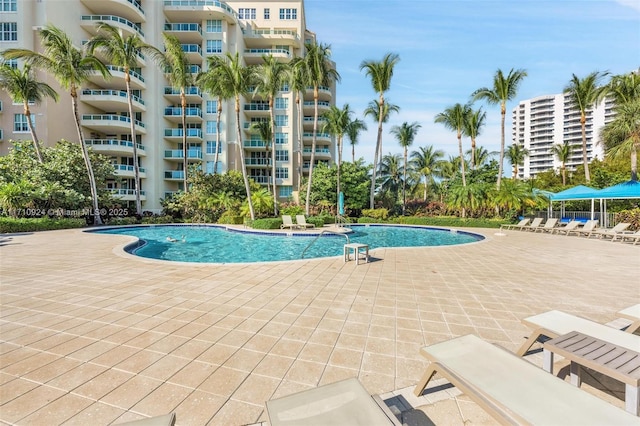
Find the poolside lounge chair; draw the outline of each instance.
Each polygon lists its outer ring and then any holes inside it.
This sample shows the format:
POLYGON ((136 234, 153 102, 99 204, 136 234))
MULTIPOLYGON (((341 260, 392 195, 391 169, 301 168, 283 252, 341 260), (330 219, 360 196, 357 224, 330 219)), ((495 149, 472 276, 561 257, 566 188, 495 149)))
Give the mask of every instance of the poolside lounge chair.
POLYGON ((535 231, 537 229, 542 225, 543 218, 534 218, 531 224, 524 226, 520 229, 529 231, 531 230, 535 231))
POLYGON ((534 232, 538 232, 539 229, 542 233, 547 232, 552 232, 552 231, 556 226, 558 222, 558 218, 548 218, 544 225, 535 229, 534 228, 534 232))
POLYGON ((639 418, 548 373, 528 361, 521 359, 504 349, 489 343, 473 335, 468 335, 422 348, 420 353, 432 362, 413 392, 420 396, 433 375, 437 373, 443 376, 470 398, 501 424, 552 424, 557 425, 564 424, 587 425, 640 424, 639 418))
POLYGON ((596 232, 599 222, 598 220, 590 220, 585 223, 583 227, 567 231, 567 236, 574 233, 580 236, 585 236, 588 238, 595 232, 596 232))
POLYGON ((118 426, 174 426, 176 419, 176 413, 171 413, 166 415, 153 417, 119 424, 118 426))
POLYGON ((344 425, 400 425, 396 417, 379 397, 372 397, 356 378, 351 378, 286 396, 282 398, 267 401, 266 406, 271 426, 284 426, 303 425, 307 426, 344 425))
POLYGON ((620 241, 624 242, 628 240, 629 241, 634 241, 634 245, 636 245, 639 241, 640 243, 640 230, 639 230, 634 233, 630 234, 620 234, 620 241))
POLYGON ((501 224, 500 226, 500 230, 520 229, 529 224, 530 218, 526 218, 521 220, 516 224, 501 224))
POLYGON ((576 331, 599 339, 608 342, 636 351, 640 350, 640 337, 622 331, 587 319, 562 312, 562 311, 553 310, 523 319, 522 323, 534 330, 516 353, 519 356, 524 356, 535 342, 542 337, 554 338, 563 335, 572 331, 576 331))
POLYGON ((564 226, 555 228, 551 231, 551 234, 558 233, 556 234, 566 233, 568 236, 568 232, 569 232, 577 228, 581 223, 580 221, 572 220, 564 226))
POLYGON ((296 221, 299 227, 300 226, 302 228, 315 228, 315 225, 311 223, 307 223, 304 215, 296 215, 296 221))
POLYGON ((613 242, 616 237, 624 232, 631 224, 622 222, 617 224, 612 228, 610 229, 603 229, 597 230, 593 233, 599 237, 597 238, 606 238, 611 237, 613 242))
POLYGON ((618 312, 618 315, 629 320, 633 321, 632 324, 627 327, 625 331, 633 334, 636 330, 640 329, 640 303, 635 305, 631 306, 618 312))
POLYGON ((281 226, 281 229, 294 229, 298 228, 298 225, 294 224, 291 216, 289 215, 282 215, 282 220, 283 222, 281 226))

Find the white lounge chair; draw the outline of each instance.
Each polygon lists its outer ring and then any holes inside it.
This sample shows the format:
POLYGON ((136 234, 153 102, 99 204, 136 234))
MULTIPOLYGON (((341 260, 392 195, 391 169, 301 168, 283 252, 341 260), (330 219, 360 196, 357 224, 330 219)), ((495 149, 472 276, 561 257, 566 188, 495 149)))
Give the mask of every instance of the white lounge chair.
POLYGON ((566 233, 568 236, 568 232, 569 232, 577 228, 581 223, 580 221, 572 220, 564 226, 555 228, 551 231, 552 234, 557 233, 557 234, 566 233))
POLYGON ((532 230, 534 231, 542 226, 543 218, 534 218, 531 224, 524 226, 520 229, 529 231, 532 230))
POLYGON ((521 220, 516 224, 501 224, 500 226, 500 230, 520 229, 529 224, 530 220, 529 218, 526 218, 521 220))
POLYGON ((553 310, 523 319, 522 323, 534 330, 516 353, 519 356, 524 356, 535 342, 541 337, 554 338, 568 333, 572 331, 577 331, 590 336, 636 351, 640 351, 640 337, 622 331, 587 319, 562 312, 562 311, 553 310))
POLYGON ((534 229, 534 232, 538 232, 539 229, 542 233, 547 232, 552 232, 552 231, 556 226, 558 222, 558 218, 550 218, 545 222, 544 226, 534 229))
POLYGON ((630 234, 621 234, 620 237, 620 241, 624 241, 622 242, 629 241, 634 241, 634 245, 636 245, 639 241, 640 243, 640 230, 639 230, 634 233, 630 234))
POLYGON ((639 418, 560 379, 527 361, 520 358, 502 348, 491 344, 473 335, 467 335, 420 349, 422 353, 431 363, 413 393, 420 396, 435 373, 443 376, 497 420, 500 424, 561 425, 587 425, 640 424, 639 418))
POLYGON ((617 224, 613 228, 609 229, 600 229, 593 233, 599 237, 597 238, 606 238, 611 237, 613 242, 618 235, 625 233, 626 229, 632 224, 622 222, 617 224))
POLYGON ((296 221, 299 227, 300 226, 302 228, 315 228, 315 225, 311 223, 307 223, 304 215, 296 215, 296 221))
POLYGON ((596 232, 599 224, 598 220, 588 220, 582 228, 578 228, 571 230, 567 232, 567 236, 574 233, 580 236, 585 236, 588 238, 595 232, 596 232))
POLYGON ((282 222, 281 229, 294 229, 298 228, 298 225, 294 224, 291 216, 289 215, 282 215, 282 222))

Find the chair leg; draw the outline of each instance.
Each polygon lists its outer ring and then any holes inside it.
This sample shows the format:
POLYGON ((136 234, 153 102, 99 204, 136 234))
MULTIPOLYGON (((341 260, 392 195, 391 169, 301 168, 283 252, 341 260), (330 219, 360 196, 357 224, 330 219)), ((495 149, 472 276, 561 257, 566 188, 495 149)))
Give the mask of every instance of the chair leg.
POLYGON ((520 357, 524 356, 538 339, 539 337, 543 335, 539 330, 535 330, 525 341, 515 354, 520 357))
POLYGON ((436 372, 434 363, 432 363, 427 369, 425 373, 414 389, 414 393, 418 398, 425 389, 428 383, 435 374, 436 372))

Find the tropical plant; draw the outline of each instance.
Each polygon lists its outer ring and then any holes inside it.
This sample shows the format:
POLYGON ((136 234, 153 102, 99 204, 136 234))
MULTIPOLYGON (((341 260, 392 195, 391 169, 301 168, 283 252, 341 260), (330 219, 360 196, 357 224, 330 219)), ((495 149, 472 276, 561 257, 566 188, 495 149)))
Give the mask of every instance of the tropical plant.
POLYGON ((434 183, 434 177, 439 177, 440 170, 442 165, 444 154, 443 150, 437 150, 432 146, 430 145, 425 147, 419 147, 418 150, 411 153, 411 166, 424 180, 424 189, 423 200, 427 202, 428 185, 434 183))
POLYGON ((32 120, 30 108, 30 102, 39 105, 47 96, 57 101, 59 97, 56 91, 49 85, 36 79, 29 65, 25 65, 23 69, 13 68, 3 63, 0 67, 0 88, 7 92, 14 102, 23 103, 23 109, 29 130, 31 134, 34 148, 38 160, 41 164, 43 160, 39 145, 39 141, 32 120))
POLYGON ((376 145, 374 156, 373 169, 371 183, 372 181, 370 196, 370 208, 374 209, 374 196, 376 180, 376 171, 378 167, 378 159, 382 154, 382 137, 384 117, 389 115, 387 110, 385 115, 385 93, 389 90, 395 66, 399 62, 400 58, 398 54, 394 53, 387 53, 381 61, 366 60, 360 63, 360 67, 371 80, 374 91, 379 94, 378 105, 378 129, 376 145))
POLYGON ((476 169, 485 165, 491 160, 494 155, 498 155, 500 152, 490 152, 485 148, 481 146, 476 146, 475 152, 471 150, 469 150, 465 153, 470 160, 470 164, 475 164, 476 169))
POLYGON ((355 145, 357 145, 359 136, 361 131, 366 131, 367 127, 366 123, 362 120, 358 119, 355 119, 350 121, 347 127, 346 134, 350 141, 352 149, 352 163, 355 163, 355 145))
POLYGON ((341 191, 340 180, 340 175, 342 160, 343 136, 347 132, 353 111, 350 109, 349 104, 345 104, 342 109, 332 105, 327 112, 322 115, 326 120, 322 131, 333 135, 337 140, 337 153, 338 157, 337 166, 337 174, 336 193, 339 195, 341 191))
POLYGON ((310 215, 310 206, 311 192, 313 177, 313 171, 315 160, 315 153, 317 142, 318 120, 319 115, 318 108, 319 90, 321 86, 329 86, 335 81, 340 81, 340 75, 333 66, 331 60, 331 50, 330 45, 314 42, 310 43, 306 43, 306 54, 298 66, 304 68, 301 72, 307 85, 312 87, 313 91, 314 107, 314 112, 313 131, 311 153, 305 208, 305 214, 310 215))
POLYGON ((595 71, 581 79, 573 73, 569 84, 563 89, 567 97, 571 107, 577 110, 580 114, 580 120, 582 136, 582 153, 584 170, 586 183, 589 184, 591 179, 589 169, 587 153, 586 120, 588 111, 602 100, 607 95, 607 86, 600 86, 600 80, 608 74, 595 71))
POLYGON ((491 198, 494 203, 502 210, 521 210, 525 207, 529 206, 530 207, 534 206, 536 202, 536 198, 528 184, 514 179, 505 179, 501 188, 494 193, 491 198))
POLYGON ((489 188, 487 184, 479 182, 473 182, 468 185, 460 185, 460 181, 450 187, 447 194, 447 203, 452 207, 460 209, 462 218, 466 217, 467 210, 468 211, 473 214, 474 211, 479 209, 484 206, 487 199, 489 188))
POLYGON ((255 76, 256 82, 255 93, 268 100, 271 124, 272 164, 273 188, 274 216, 278 216, 276 176, 275 119, 274 103, 277 95, 284 85, 290 83, 291 75, 288 65, 280 61, 272 55, 262 55, 263 63, 257 66, 255 76))
POLYGON ((564 141, 563 144, 556 144, 551 148, 551 152, 557 157, 561 164, 560 170, 562 178, 562 185, 566 187, 566 164, 569 160, 573 152, 573 146, 569 145, 568 141, 564 141))
POLYGON ((78 89, 96 72, 100 73, 106 79, 110 72, 97 57, 75 47, 70 37, 61 29, 50 24, 39 31, 43 53, 39 53, 26 49, 8 49, 2 52, 2 56, 6 59, 22 59, 28 64, 52 74, 63 88, 69 90, 76 127, 90 184, 93 210, 94 224, 99 225, 103 223, 100 217, 98 194, 95 178, 88 150, 85 143, 78 110, 78 89))
POLYGON ((298 138, 295 150, 297 154, 297 162, 296 179, 293 180, 297 186, 297 190, 299 191, 302 180, 303 150, 303 123, 303 95, 307 85, 307 78, 305 74, 304 58, 295 58, 290 65, 290 88, 295 94, 295 100, 297 112, 296 129, 297 138, 298 138))
POLYGON ((140 190, 141 192, 140 171, 137 149, 137 143, 133 105, 133 99, 131 87, 131 78, 130 74, 131 70, 137 66, 139 53, 149 54, 157 51, 157 49, 143 42, 137 32, 125 37, 122 30, 104 22, 101 22, 96 25, 98 31, 97 35, 90 39, 87 45, 88 52, 93 55, 96 50, 105 56, 108 62, 116 66, 123 68, 125 77, 125 83, 130 121, 130 132, 133 149, 133 160, 134 174, 136 212, 139 216, 142 212, 140 190))
POLYGON ((403 175, 402 198, 402 213, 404 216, 406 209, 406 192, 407 174, 409 166, 408 155, 408 149, 412 144, 418 131, 422 127, 417 121, 410 124, 408 122, 404 122, 399 126, 393 126, 391 129, 391 133, 395 136, 403 150, 403 175))
MULTIPOLYGON (((271 121, 258 121, 251 124, 251 130, 257 133, 262 141, 265 145, 265 149, 268 162, 270 162, 270 153, 272 150, 275 151, 275 145, 272 145, 273 141, 273 136, 272 125, 271 121)), ((275 171, 272 173, 268 171, 268 176, 270 173, 274 181, 273 183, 275 186, 275 171)), ((271 179, 267 178, 267 190, 269 191, 271 179)), ((274 216, 277 216, 277 210, 274 211, 274 216)))
POLYGON ((498 69, 494 76, 492 88, 483 87, 475 91, 472 95, 473 100, 484 100, 491 105, 500 105, 501 115, 501 139, 498 176, 496 185, 498 189, 500 188, 503 170, 503 166, 505 150, 505 131, 506 109, 506 103, 516 97, 518 88, 523 79, 527 76, 527 72, 522 69, 515 70, 512 68, 505 78, 503 71, 498 69))
POLYGON ((481 133, 486 120, 486 113, 480 107, 479 109, 471 111, 466 118, 462 131, 463 131, 463 135, 469 137, 471 140, 471 168, 475 169, 479 163, 476 163, 477 156, 476 155, 476 139, 481 133))
POLYGON ((525 158, 529 155, 529 151, 521 145, 514 144, 509 147, 505 153, 505 157, 509 160, 512 166, 512 178, 517 181, 518 166, 524 163, 525 158))
POLYGON ((468 104, 464 105, 458 103, 450 107, 446 108, 444 112, 437 114, 434 119, 435 123, 441 123, 448 129, 456 132, 458 141, 460 162, 462 181, 462 185, 466 186, 465 164, 463 156, 462 139, 462 132, 467 118, 471 112, 471 108, 468 104))
POLYGON ((615 159, 626 155, 630 156, 631 176, 631 180, 636 181, 638 177, 637 170, 637 153, 640 148, 640 99, 634 99, 634 100, 623 103, 615 107, 616 114, 613 120, 605 125, 601 132, 607 151, 607 155, 615 159))
POLYGON ((636 72, 632 72, 627 74, 613 76, 610 81, 607 90, 607 95, 611 97, 617 106, 619 106, 625 103, 640 99, 640 75, 636 72))
POLYGON ((382 157, 379 168, 381 184, 381 195, 388 194, 390 195, 390 199, 393 205, 387 207, 393 207, 398 202, 400 187, 403 181, 402 174, 402 157, 398 154, 392 154, 390 153, 382 157))

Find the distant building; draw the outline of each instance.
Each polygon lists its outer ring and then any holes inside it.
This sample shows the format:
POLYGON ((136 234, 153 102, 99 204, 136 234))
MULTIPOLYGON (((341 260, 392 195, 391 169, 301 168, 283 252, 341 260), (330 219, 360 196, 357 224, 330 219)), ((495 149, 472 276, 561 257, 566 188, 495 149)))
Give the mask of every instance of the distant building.
MULTIPOLYGON (((315 41, 315 34, 307 29, 303 0, 226 0, 0 0, 0 50, 12 48, 40 49, 38 30, 49 23, 63 29, 80 47, 96 33, 96 22, 106 22, 122 30, 124 36, 136 33, 148 44, 162 49, 163 33, 177 36, 187 54, 194 74, 206 69, 208 56, 239 53, 246 65, 257 65, 263 62, 262 56, 269 53, 284 63, 305 55, 305 41, 315 41)), ((224 102, 222 116, 220 146, 216 146, 217 99, 209 96, 196 87, 187 88, 187 127, 182 129, 179 90, 170 86, 164 74, 150 58, 139 55, 138 66, 130 72, 141 178, 143 210, 160 209, 160 200, 183 188, 183 157, 182 134, 187 133, 188 161, 209 173, 214 171, 240 170, 238 150, 243 148, 248 175, 261 185, 267 185, 269 162, 264 141, 249 128, 253 122, 269 120, 269 105, 265 100, 251 94, 241 99, 240 123, 243 141, 237 141, 234 100, 224 102), (214 164, 216 151, 220 153, 218 164, 214 164)), ((108 184, 109 189, 126 204, 135 201, 134 186, 133 152, 123 70, 109 65, 112 76, 108 81, 97 74, 79 91, 79 111, 87 145, 97 152, 111 157, 118 179, 108 184)), ((313 129, 313 90, 306 89, 300 118, 296 106, 296 97, 289 87, 284 87, 275 99, 276 143, 276 181, 280 201, 290 198, 299 185, 299 171, 308 175, 313 129), (298 132, 298 119, 302 124, 302 131, 298 132)), ((50 76, 39 72, 40 77, 59 92, 61 99, 57 104, 50 99, 32 108, 37 133, 42 143, 50 145, 63 138, 72 141, 78 141, 69 96, 50 76)), ((6 92, 0 92, 0 155, 7 155, 10 140, 31 139, 21 105, 14 104, 6 92)), ((332 163, 335 150, 334 139, 318 130, 315 162, 332 163)), ((319 114, 335 103, 335 85, 319 89, 319 114)))

